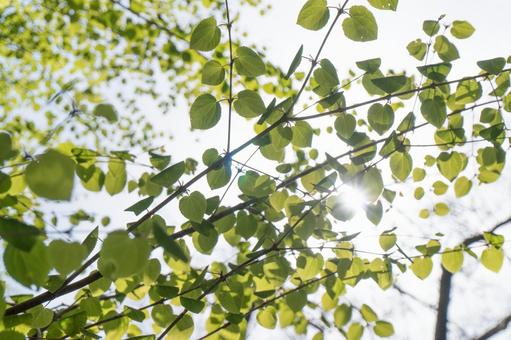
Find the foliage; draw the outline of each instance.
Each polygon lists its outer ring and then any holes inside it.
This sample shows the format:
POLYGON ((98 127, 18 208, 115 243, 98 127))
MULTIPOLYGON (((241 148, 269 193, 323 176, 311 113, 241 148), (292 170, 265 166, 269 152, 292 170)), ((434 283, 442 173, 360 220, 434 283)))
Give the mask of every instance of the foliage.
MULTIPOLYGON (((440 235, 415 246, 415 254, 404 253, 396 228, 382 230, 378 239, 382 251, 369 254, 354 245, 359 233, 350 222, 358 213, 349 202, 353 199, 344 189, 351 186, 363 194, 363 211, 370 224, 379 225, 397 194, 388 183, 412 183, 415 199, 431 198, 417 216, 448 215, 451 208, 439 197, 451 190, 457 199, 471 194, 473 186, 496 182, 504 171, 510 141, 507 127, 510 104, 508 56, 478 61, 479 72, 455 79, 448 77, 452 66, 462 58, 455 42, 470 37, 476 29, 465 20, 448 21, 443 17, 422 22, 425 36, 406 45, 409 55, 423 63, 415 70, 399 72, 382 70, 380 58, 358 61, 347 79, 341 79, 337 67, 320 53, 331 37, 365 43, 378 38, 378 10, 398 10, 398 0, 360 2, 333 7, 325 0, 307 0, 297 15, 297 25, 317 33, 321 48, 309 59, 302 44, 286 72, 271 64, 259 48, 235 38, 238 6, 259 6, 259 2, 187 1, 39 1, 0 1, 0 35, 7 43, 1 45, 0 120, 0 236, 4 242, 3 260, 8 276, 2 286, 3 338, 16 339, 26 335, 51 338, 72 337, 117 339, 144 335, 140 323, 150 324, 153 334, 146 338, 188 339, 195 330, 206 330, 201 336, 224 338, 244 337, 251 316, 264 328, 293 328, 297 334, 306 333, 311 322, 309 310, 322 310, 324 327, 334 326, 348 339, 358 339, 370 331, 382 338, 394 335, 392 320, 383 320, 374 306, 351 304, 342 296, 363 281, 373 281, 382 291, 392 287, 396 274, 407 272, 424 281, 439 262, 450 274, 460 271, 471 255, 490 271, 498 272, 504 263, 503 235, 484 233, 484 247, 477 254, 465 244, 448 244, 440 235), (137 106, 138 96, 150 96, 165 112, 182 95, 189 99, 188 119, 192 130, 216 129, 224 116, 227 143, 224 153, 208 146, 200 159, 175 160, 162 148, 152 144, 160 132, 137 106), (111 195, 130 194, 126 208, 137 220, 100 238, 96 227, 81 242, 50 234, 51 227, 97 222, 82 206, 64 222, 50 211, 70 201, 78 207, 78 193, 111 195), (231 121, 236 114, 254 127, 255 134, 236 146, 231 140, 231 121), (238 155, 251 147, 275 167, 267 172, 235 159, 238 155), (314 147, 319 134, 332 134, 343 151, 333 156, 314 147), (230 262, 205 261, 203 257, 227 248, 235 250, 236 257, 230 262), (104 89, 117 89, 122 108, 105 102, 104 89), (181 224, 174 226, 163 217, 163 209, 171 204, 181 224), (54 307, 46 303, 73 292, 73 304, 54 307), (170 79, 171 97, 162 93, 156 78, 170 79), (353 91, 364 91, 368 99, 347 105, 353 91), (30 290, 31 294, 12 295, 13 280, 30 290), (237 185, 239 200, 224 202, 224 196, 237 185), (431 144, 416 144, 412 132, 420 131, 431 144), (142 165, 146 171, 133 180, 130 168, 142 165), (129 77, 136 82, 132 93, 121 86, 129 77), (421 147, 429 147, 423 168, 421 157, 421 147), (427 64, 433 54, 442 62, 427 64), (429 191, 424 190, 426 179, 433 180, 429 191), (210 189, 195 187, 200 180, 210 189), (22 108, 40 115, 19 113, 22 108), (60 120, 57 112, 69 112, 60 120), (44 112, 50 104, 56 110, 44 112)), ((106 227, 109 216, 99 221, 106 227)))

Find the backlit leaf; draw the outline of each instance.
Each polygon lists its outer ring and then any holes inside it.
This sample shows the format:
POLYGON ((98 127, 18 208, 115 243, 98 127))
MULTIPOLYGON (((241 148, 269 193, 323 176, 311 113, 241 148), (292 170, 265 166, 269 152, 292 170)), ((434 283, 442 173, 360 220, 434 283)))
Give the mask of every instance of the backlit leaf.
POLYGON ((0 237, 6 241, 11 245, 16 248, 23 251, 29 252, 35 244, 39 235, 41 235, 41 231, 35 227, 30 225, 25 224, 17 220, 5 217, 0 217, 0 237))
POLYGON ((242 75, 249 77, 256 77, 265 73, 266 68, 264 63, 258 54, 251 49, 244 46, 242 46, 237 49, 237 56, 234 62, 237 72, 242 75))
POLYGON ((465 39, 469 37, 474 33, 475 29, 468 21, 466 21, 455 20, 452 24, 450 31, 453 36, 459 39, 465 39))
POLYGON ((192 129, 200 129, 204 130, 209 129, 213 127, 217 124, 220 119, 221 115, 221 108, 220 104, 216 100, 216 98, 209 94, 203 94, 196 98, 192 105, 190 109, 190 117, 191 125, 192 129))
POLYGON ((225 77, 225 70, 223 66, 219 62, 215 60, 209 60, 203 67, 201 80, 203 84, 210 85, 214 86, 222 83, 225 77))
POLYGON ((209 51, 213 49, 218 45, 220 41, 221 33, 220 29, 217 27, 217 23, 214 17, 210 17, 200 21, 198 25, 194 29, 191 36, 190 43, 190 48, 201 51, 209 51))
POLYGON ((35 159, 26 167, 25 174, 25 180, 29 187, 36 195, 53 200, 70 200, 74 184, 74 163, 70 158, 55 150, 49 150, 35 159))
POLYGON ((376 40, 378 36, 378 29, 376 21, 372 13, 364 6, 355 5, 350 7, 349 13, 349 17, 343 20, 342 26, 344 33, 348 38, 354 41, 362 42, 367 41, 376 40))
POLYGON ((297 24, 307 29, 312 30, 318 30, 325 26, 329 19, 329 10, 327 7, 327 0, 308 0, 304 5, 300 11, 297 20, 297 24))

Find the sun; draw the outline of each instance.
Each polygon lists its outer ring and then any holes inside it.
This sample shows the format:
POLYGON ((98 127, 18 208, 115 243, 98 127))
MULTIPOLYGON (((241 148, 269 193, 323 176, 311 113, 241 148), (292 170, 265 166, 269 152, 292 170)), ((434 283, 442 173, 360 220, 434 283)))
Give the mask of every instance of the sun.
POLYGON ((363 210, 368 201, 368 200, 364 192, 359 188, 355 186, 344 185, 340 191, 342 199, 342 203, 348 207, 351 210, 355 212, 359 212, 363 210))

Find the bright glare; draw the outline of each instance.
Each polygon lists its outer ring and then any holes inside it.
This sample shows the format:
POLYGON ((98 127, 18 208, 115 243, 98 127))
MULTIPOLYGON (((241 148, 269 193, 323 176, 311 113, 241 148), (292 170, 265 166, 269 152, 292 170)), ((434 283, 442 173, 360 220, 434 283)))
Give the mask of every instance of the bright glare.
POLYGON ((367 203, 367 199, 363 191, 359 188, 353 186, 345 185, 340 189, 343 203, 351 210, 355 212, 362 210, 367 203))

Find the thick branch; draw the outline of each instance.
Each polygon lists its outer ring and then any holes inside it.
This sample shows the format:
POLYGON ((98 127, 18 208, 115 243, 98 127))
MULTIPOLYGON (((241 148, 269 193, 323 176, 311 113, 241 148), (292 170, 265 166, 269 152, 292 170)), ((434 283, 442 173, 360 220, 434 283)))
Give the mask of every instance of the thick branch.
MULTIPOLYGON (((435 340, 447 340, 447 335, 448 311, 450 300, 450 293, 452 285, 452 274, 443 268, 442 269, 442 273, 440 281, 439 298, 437 310, 437 318, 435 330, 435 340)), ((463 244, 467 247, 476 242, 484 240, 483 234, 479 234, 468 238, 463 241, 463 244)), ((495 225, 489 232, 494 232, 500 228, 511 222, 511 216, 505 220, 495 225)))
POLYGON ((452 274, 444 268, 442 266, 442 273, 440 281, 440 288, 438 304, 437 311, 437 318, 435 330, 435 340, 446 340, 447 338, 448 309, 450 300, 450 295, 452 279, 452 274))
POLYGON ((500 321, 494 326, 488 330, 483 334, 482 335, 475 338, 473 339, 476 340, 484 340, 488 339, 502 331, 506 329, 511 321, 511 315, 509 315, 500 321))

